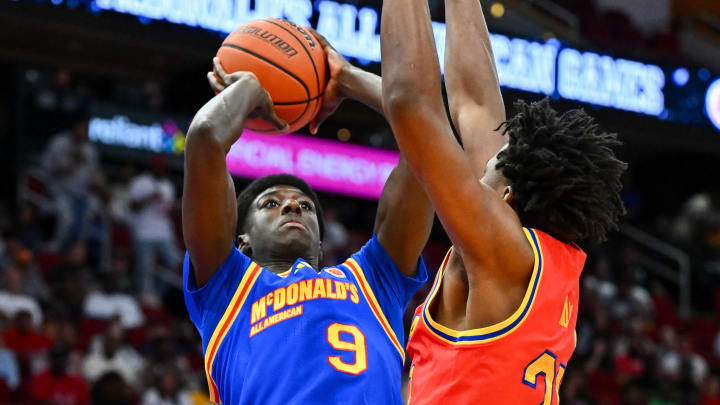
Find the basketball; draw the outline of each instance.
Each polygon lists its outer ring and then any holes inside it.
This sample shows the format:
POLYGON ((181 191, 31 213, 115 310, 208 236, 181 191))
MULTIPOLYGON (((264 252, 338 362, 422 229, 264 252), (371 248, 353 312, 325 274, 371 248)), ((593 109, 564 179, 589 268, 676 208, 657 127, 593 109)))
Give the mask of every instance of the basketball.
MULTIPOLYGON (((321 45, 309 30, 285 20, 269 18, 253 21, 241 26, 227 36, 216 55, 227 74, 239 71, 249 71, 254 73, 272 98, 277 115, 289 124, 288 132, 296 131, 310 122, 320 109, 322 97, 326 82, 326 57, 321 45)), ((281 133, 270 124, 258 118, 246 120, 246 128, 259 133, 276 134, 281 133)))

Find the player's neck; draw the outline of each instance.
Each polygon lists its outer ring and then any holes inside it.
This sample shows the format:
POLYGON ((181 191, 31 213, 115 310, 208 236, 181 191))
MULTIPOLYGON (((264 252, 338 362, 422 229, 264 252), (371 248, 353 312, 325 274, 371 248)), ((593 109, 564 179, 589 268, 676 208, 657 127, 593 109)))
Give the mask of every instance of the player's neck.
MULTIPOLYGON (((288 271, 292 267, 296 260, 290 260, 286 258, 257 258, 253 257, 254 261, 264 268, 274 273, 279 274, 288 271)), ((305 260, 309 264, 317 271, 318 267, 317 259, 312 260, 305 260)))

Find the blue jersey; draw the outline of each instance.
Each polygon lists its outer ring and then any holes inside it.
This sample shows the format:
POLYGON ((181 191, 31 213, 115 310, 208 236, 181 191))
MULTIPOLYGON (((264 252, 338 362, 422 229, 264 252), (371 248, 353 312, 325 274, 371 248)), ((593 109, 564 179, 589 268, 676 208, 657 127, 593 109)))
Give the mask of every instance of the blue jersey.
POLYGON ((374 236, 363 248, 344 263, 318 271, 299 258, 288 271, 279 275, 261 267, 235 248, 212 278, 202 288, 196 288, 190 269, 189 259, 186 254, 183 271, 185 300, 191 319, 201 334, 211 401, 219 403, 276 405, 297 404, 401 404, 401 375, 404 361, 402 316, 409 300, 428 277, 425 265, 420 257, 416 278, 411 278, 402 274, 374 236))

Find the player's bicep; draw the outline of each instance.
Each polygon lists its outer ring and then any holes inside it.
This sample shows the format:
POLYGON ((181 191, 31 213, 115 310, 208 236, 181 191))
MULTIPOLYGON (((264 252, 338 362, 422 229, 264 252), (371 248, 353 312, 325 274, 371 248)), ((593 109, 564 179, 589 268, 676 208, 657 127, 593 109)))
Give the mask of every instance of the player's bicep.
POLYGON ((208 142, 204 134, 190 133, 186 150, 185 163, 184 191, 182 201, 183 232, 197 284, 201 286, 211 277, 227 257, 232 247, 233 239, 237 218, 234 184, 225 164, 225 151, 213 142, 208 142))

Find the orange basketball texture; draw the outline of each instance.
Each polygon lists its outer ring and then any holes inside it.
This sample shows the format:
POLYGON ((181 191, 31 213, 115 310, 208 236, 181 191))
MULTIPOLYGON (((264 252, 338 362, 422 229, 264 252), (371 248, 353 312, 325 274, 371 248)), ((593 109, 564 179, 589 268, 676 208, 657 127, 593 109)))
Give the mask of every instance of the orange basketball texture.
MULTIPOLYGON (((239 27, 225 39, 217 54, 222 66, 227 73, 239 71, 249 71, 254 73, 272 98, 277 114, 290 125, 288 132, 295 131, 308 124, 319 111, 322 101, 322 96, 327 80, 327 66, 325 53, 318 41, 307 29, 285 20, 268 18, 253 21, 239 27)), ((282 133, 260 118, 246 120, 246 128, 260 133, 275 134, 282 133)))

